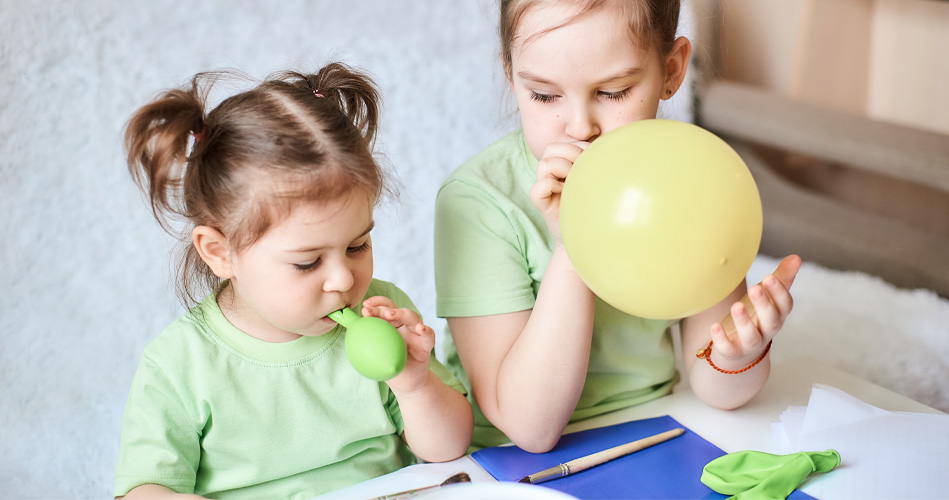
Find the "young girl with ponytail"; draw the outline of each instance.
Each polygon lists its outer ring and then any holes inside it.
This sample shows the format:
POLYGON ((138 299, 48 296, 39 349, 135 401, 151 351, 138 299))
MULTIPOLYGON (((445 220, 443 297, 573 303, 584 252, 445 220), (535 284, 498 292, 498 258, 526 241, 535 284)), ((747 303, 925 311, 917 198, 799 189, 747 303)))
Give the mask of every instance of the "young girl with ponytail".
POLYGON ((393 284, 374 279, 371 240, 374 205, 388 189, 372 149, 377 126, 378 94, 368 76, 335 62, 311 75, 289 72, 272 75, 252 89, 227 98, 209 112, 205 108, 210 84, 228 74, 205 73, 195 76, 188 87, 166 91, 132 115, 125 132, 129 169, 161 226, 183 241, 178 267, 179 296, 192 308, 160 333, 145 349, 125 409, 114 494, 130 498, 186 495, 220 498, 307 498, 399 469, 417 460, 446 462, 465 454, 472 432, 472 414, 461 384, 433 357, 434 331, 423 323, 409 297, 393 284), (408 360, 401 374, 380 383, 358 374, 344 354, 345 330, 326 315, 345 307, 386 320, 397 328, 407 345, 408 360))

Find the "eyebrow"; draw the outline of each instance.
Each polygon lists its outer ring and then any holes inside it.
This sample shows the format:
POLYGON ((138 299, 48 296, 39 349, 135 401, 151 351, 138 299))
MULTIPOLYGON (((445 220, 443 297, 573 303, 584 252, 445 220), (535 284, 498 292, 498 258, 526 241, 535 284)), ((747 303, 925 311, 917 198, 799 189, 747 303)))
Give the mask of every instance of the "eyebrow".
MULTIPOLYGON (((325 246, 321 246, 317 247, 301 247, 296 249, 292 249, 285 251, 288 253, 308 253, 320 251, 325 249, 325 246)), ((374 226, 374 221, 371 221, 367 228, 360 234, 353 240, 359 239, 370 233, 374 226)))
MULTIPOLYGON (((632 67, 609 76, 595 82, 596 85, 600 85, 636 75, 643 72, 643 68, 639 67, 632 67)), ((526 70, 522 70, 517 73, 517 76, 523 79, 538 83, 549 85, 555 85, 554 83, 538 75, 526 70)))

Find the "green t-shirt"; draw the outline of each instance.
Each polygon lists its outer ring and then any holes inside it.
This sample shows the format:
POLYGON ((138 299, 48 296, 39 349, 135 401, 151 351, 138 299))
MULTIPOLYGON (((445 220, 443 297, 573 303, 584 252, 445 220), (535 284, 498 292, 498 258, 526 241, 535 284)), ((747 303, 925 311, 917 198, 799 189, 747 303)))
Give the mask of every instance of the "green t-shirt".
MULTIPOLYGON (((439 317, 467 317, 499 314, 532 309, 543 276, 553 251, 554 242, 539 211, 530 203, 529 190, 536 180, 537 160, 527 147, 522 131, 518 130, 502 138, 459 167, 442 185, 437 196, 435 220, 435 277, 437 293, 437 313, 439 317)), ((576 421, 645 402, 669 393, 677 380, 670 328, 674 321, 644 319, 626 314, 596 299, 590 360, 585 385, 570 422, 576 421)), ((469 393, 475 413, 475 430, 472 449, 504 443, 510 440, 487 421, 469 393)), ((445 349, 447 367, 461 380, 469 385, 448 331, 445 349)), ((484 342, 490 342, 490 332, 484 332, 484 342)))
MULTIPOLYGON (((115 487, 117 497, 142 484, 159 484, 180 492, 195 493, 214 498, 308 498, 396 470, 416 461, 400 436, 404 427, 398 403, 386 383, 373 381, 357 373, 344 354, 345 333, 342 326, 318 337, 303 337, 287 343, 270 343, 253 338, 230 325, 218 307, 214 293, 175 321, 146 347, 132 385, 124 416, 115 487)), ((366 296, 387 295, 399 307, 416 309, 405 293, 390 283, 374 279, 366 296)), ((463 393, 465 388, 432 355, 429 367, 440 379, 463 393)))

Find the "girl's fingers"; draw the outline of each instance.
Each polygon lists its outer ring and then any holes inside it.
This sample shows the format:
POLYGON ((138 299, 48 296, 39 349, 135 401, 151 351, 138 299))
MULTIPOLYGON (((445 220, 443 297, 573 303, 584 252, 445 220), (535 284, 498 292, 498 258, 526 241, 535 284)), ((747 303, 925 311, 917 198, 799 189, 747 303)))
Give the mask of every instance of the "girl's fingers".
POLYGON ((416 324, 415 332, 420 340, 420 344, 424 352, 424 356, 426 359, 433 349, 435 344, 435 337, 433 329, 421 323, 416 324))
POLYGON ((580 142, 574 142, 572 143, 552 143, 546 147, 540 161, 543 161, 547 159, 557 158, 565 160, 571 165, 573 164, 586 147, 588 143, 580 142))
MULTIPOLYGON (((738 347, 736 355, 741 355, 747 352, 760 349, 764 342, 760 331, 743 303, 737 302, 731 306, 731 314, 737 330, 737 334, 738 347)), ((760 300, 763 291, 760 286, 756 285, 749 290, 749 295, 753 303, 756 307, 756 312, 759 317, 761 313, 756 302, 760 300)))
POLYGON ((562 190, 563 182, 550 178, 543 178, 534 183, 530 189, 530 196, 532 200, 542 201, 552 198, 554 194, 559 194, 562 190))
POLYGON ((372 305, 364 302, 361 314, 365 317, 375 317, 383 319, 388 321, 389 311, 392 311, 392 309, 384 305, 372 305))
POLYGON ((544 179, 554 179, 562 182, 565 180, 573 163, 570 161, 559 157, 557 158, 545 158, 540 161, 537 168, 536 177, 538 181, 544 179))
POLYGON ((414 329, 407 326, 404 329, 403 337, 406 341, 409 355, 414 359, 421 361, 427 361, 434 346, 435 342, 434 330, 420 322, 415 324, 414 329))
POLYGON ((568 174, 570 169, 585 147, 585 143, 553 143, 546 148, 543 155, 539 161, 537 169, 537 179, 551 177, 561 181, 565 180, 568 174))
POLYGON ((728 337, 724 329, 720 323, 714 323, 710 329, 711 339, 717 351, 722 355, 728 357, 734 357, 740 354, 734 342, 730 339, 728 337))
POLYGON ((367 300, 363 303, 362 315, 376 317, 385 320, 397 328, 399 328, 406 324, 414 324, 417 320, 418 316, 413 312, 407 309, 394 308, 394 304, 390 299, 375 297, 367 300), (416 317, 415 322, 411 319, 416 317))
POLYGON ((412 317, 415 314, 406 309, 396 309, 388 308, 381 314, 381 318, 387 321, 395 327, 399 328, 407 324, 413 324, 412 317))
POLYGON ((792 300, 786 288, 774 277, 769 275, 765 277, 761 285, 757 285, 760 290, 762 296, 753 302, 758 312, 758 328, 766 340, 770 340, 781 328, 791 308, 792 300))
POLYGON ((372 316, 380 318, 388 322, 396 328, 405 341, 409 356, 418 361, 427 361, 435 343, 435 337, 434 330, 423 323, 416 312, 406 308, 396 308, 392 300, 383 296, 377 296, 364 300, 363 305, 363 316, 372 316))
POLYGON ((781 314, 782 319, 787 317, 793 307, 793 299, 788 288, 783 282, 773 275, 768 275, 763 279, 762 284, 768 292, 771 300, 781 314))
POLYGON ((396 307, 393 301, 387 297, 383 296, 374 296, 367 299, 362 303, 364 308, 368 307, 370 308, 382 306, 383 307, 392 308, 396 307))
POLYGON ((786 289, 790 289, 797 274, 802 264, 801 258, 798 256, 793 254, 786 257, 781 261, 773 274, 783 285, 786 289))

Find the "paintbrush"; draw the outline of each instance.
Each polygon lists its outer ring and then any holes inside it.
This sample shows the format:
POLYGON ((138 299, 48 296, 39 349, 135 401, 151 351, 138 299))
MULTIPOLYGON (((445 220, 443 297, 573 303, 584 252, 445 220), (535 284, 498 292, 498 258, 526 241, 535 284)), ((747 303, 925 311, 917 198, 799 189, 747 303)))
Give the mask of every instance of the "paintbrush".
POLYGON ((471 482, 470 476, 465 472, 458 472, 440 483, 435 485, 412 489, 378 497, 370 500, 400 500, 413 497, 420 493, 424 492, 444 486, 457 483, 471 482))
POLYGON ((683 434, 686 430, 682 428, 677 428, 671 430, 608 449, 566 462, 539 472, 521 478, 518 482, 536 484, 548 480, 567 476, 590 468, 663 442, 683 434))

